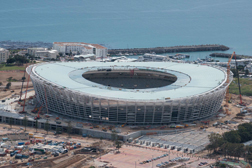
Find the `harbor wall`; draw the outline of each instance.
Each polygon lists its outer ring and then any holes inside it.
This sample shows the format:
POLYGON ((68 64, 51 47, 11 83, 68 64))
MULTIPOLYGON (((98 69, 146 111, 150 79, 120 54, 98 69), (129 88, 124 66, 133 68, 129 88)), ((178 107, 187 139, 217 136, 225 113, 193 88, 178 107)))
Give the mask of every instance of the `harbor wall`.
POLYGON ((136 55, 140 55, 146 53, 151 53, 155 52, 156 54, 169 53, 187 52, 206 51, 225 51, 229 49, 229 47, 222 45, 212 44, 208 44, 210 45, 198 45, 182 46, 164 47, 146 48, 141 48, 123 49, 109 49, 108 52, 111 55, 123 54, 128 53, 132 53, 136 55))
MULTIPOLYGON (((230 58, 232 54, 222 53, 213 53, 209 55, 212 57, 217 57, 226 58, 230 58)), ((237 59, 252 58, 252 56, 242 55, 236 55, 236 59, 237 59)), ((235 59, 235 57, 232 58, 235 59)))

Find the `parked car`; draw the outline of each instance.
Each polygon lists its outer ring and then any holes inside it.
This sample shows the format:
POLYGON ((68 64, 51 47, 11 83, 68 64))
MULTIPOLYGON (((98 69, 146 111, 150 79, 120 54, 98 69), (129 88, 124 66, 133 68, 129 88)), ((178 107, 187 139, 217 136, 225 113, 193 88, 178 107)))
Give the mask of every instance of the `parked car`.
POLYGON ((65 148, 62 152, 62 154, 64 154, 68 152, 67 148, 66 150, 65 148))
POLYGON ((55 157, 59 156, 59 153, 55 152, 51 155, 53 155, 55 157))

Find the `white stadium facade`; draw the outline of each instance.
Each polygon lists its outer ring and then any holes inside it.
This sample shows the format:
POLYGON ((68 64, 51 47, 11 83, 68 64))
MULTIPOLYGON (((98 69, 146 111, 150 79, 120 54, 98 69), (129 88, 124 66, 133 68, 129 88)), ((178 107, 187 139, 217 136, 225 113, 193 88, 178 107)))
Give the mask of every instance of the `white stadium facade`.
MULTIPOLYGON (((30 76, 33 83, 37 99, 43 106, 47 106, 49 111, 85 121, 102 122, 107 123, 137 125, 162 124, 166 124, 195 121, 208 118, 216 114, 220 108, 226 92, 227 86, 231 83, 226 83, 227 79, 227 74, 225 70, 220 67, 216 67, 204 65, 168 62, 94 62, 55 62, 40 64, 35 64, 28 67, 27 72, 30 76)), ((229 77, 229 81, 232 81, 232 73, 229 77)))

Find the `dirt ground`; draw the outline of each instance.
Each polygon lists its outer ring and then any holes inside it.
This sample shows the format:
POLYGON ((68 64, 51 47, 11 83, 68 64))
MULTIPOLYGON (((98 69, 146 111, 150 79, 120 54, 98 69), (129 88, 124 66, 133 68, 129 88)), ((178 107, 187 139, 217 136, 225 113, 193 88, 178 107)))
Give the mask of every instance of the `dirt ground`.
MULTIPOLYGON (((22 84, 21 80, 24 74, 24 71, 0 71, 0 82, 2 82, 2 86, 0 86, 0 99, 2 99, 6 97, 9 97, 14 94, 18 94, 19 96, 21 89, 20 91, 22 84), (17 80, 16 82, 11 82, 11 88, 6 91, 4 91, 6 84, 8 83, 7 80, 9 77, 13 77, 11 78, 17 80), (14 90, 14 92, 10 92, 13 90, 14 90)), ((28 87, 30 90, 32 87, 32 83, 30 80, 28 87)), ((27 79, 24 84, 24 88, 26 88, 27 84, 27 79)), ((28 75, 29 74, 25 73, 26 78, 28 79, 28 75)), ((26 89, 22 90, 25 91, 25 90, 26 89)))
POLYGON ((184 154, 184 153, 166 149, 151 147, 134 146, 128 145, 123 145, 118 154, 112 151, 111 152, 96 159, 92 161, 90 161, 86 168, 87 168, 92 165, 96 167, 103 166, 101 165, 113 166, 117 168, 132 168, 130 167, 147 168, 156 167, 156 165, 174 158, 179 157, 189 157, 190 161, 178 162, 173 166, 177 166, 182 165, 186 163, 188 165, 185 167, 189 167, 193 168, 198 167, 199 162, 204 162, 213 163, 216 161, 212 159, 202 159, 198 160, 198 159, 199 158, 194 155, 190 154, 184 154), (164 154, 168 154, 168 156, 164 157, 161 158, 149 163, 141 164, 139 163, 162 155, 164 154))
MULTIPOLYGON (((0 71, 0 82, 5 83, 7 83, 7 79, 10 77, 13 77, 11 78, 17 80, 17 82, 21 82, 22 80, 23 75, 24 77, 24 71, 23 71, 17 70, 19 71, 0 71)), ((26 73, 25 72, 25 76, 28 77, 28 74, 26 73)))

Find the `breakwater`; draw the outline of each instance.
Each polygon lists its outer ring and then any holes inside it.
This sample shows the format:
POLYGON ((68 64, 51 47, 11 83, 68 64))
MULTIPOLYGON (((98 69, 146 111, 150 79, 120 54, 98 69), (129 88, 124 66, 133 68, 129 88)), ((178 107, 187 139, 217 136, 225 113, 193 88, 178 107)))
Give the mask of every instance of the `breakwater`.
MULTIPOLYGON (((233 54, 221 53, 213 53, 209 55, 212 57, 218 57, 227 58, 231 58, 229 57, 233 54)), ((237 55, 236 53, 236 59, 237 59, 252 58, 252 56, 242 55, 237 55)), ((233 59, 235 59, 234 56, 233 59)))
POLYGON ((140 55, 146 53, 153 53, 153 52, 157 54, 168 53, 188 52, 205 51, 225 51, 229 49, 229 47, 223 45, 219 45, 213 44, 214 45, 208 44, 210 45, 198 45, 182 46, 164 47, 146 48, 141 48, 123 49, 109 49, 108 52, 111 55, 129 54, 140 55))

